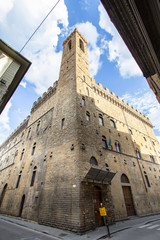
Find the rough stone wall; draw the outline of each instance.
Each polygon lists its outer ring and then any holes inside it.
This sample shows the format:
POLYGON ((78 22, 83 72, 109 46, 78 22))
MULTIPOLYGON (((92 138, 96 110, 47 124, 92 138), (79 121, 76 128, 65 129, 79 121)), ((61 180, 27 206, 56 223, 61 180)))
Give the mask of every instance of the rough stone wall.
POLYGON ((103 89, 102 84, 96 84, 94 79, 90 77, 87 53, 87 42, 79 32, 76 30, 65 40, 59 79, 46 93, 34 103, 31 111, 31 115, 7 140, 0 148, 0 194, 2 195, 5 184, 8 184, 1 206, 1 212, 15 216, 19 215, 22 198, 25 194, 25 200, 21 217, 37 221, 42 224, 53 226, 81 233, 96 227, 93 203, 93 188, 96 186, 100 187, 102 194, 102 201, 108 212, 108 219, 111 224, 116 219, 121 219, 127 217, 127 212, 122 189, 122 185, 131 186, 132 194, 136 214, 143 215, 158 212, 160 211, 159 186, 158 182, 160 178, 160 146, 153 131, 151 123, 148 118, 144 116, 107 89, 103 89), (91 167, 106 170, 108 167, 111 172, 117 172, 110 185, 102 182, 87 181, 85 177, 91 167), (113 152, 110 147, 107 149, 102 146, 102 136, 105 136, 109 145, 110 138, 113 146, 113 152), (130 179, 128 184, 121 183, 121 175, 124 174, 130 179), (30 187, 33 172, 36 166, 36 172, 34 185, 30 187), (98 165, 93 167, 90 162, 92 156, 96 158, 98 165), (115 141, 120 142, 121 152, 117 152, 115 146, 115 141), (99 114, 102 114, 104 125, 100 127, 99 120, 99 114), (141 154, 141 159, 138 159, 135 151, 137 147, 141 154), (18 177, 21 173, 20 185, 16 188, 18 177), (145 177, 146 172, 150 183, 150 188, 147 184, 145 177), (111 118, 115 123, 115 128, 110 125, 111 118), (36 146, 34 155, 32 155, 33 146, 36 142, 36 146), (87 111, 90 115, 89 122, 86 117, 87 111), (154 162, 151 161, 150 154, 154 157, 154 162), (83 44, 82 49, 80 46, 80 38, 83 44), (85 105, 81 104, 84 97, 85 105), (24 153, 21 160, 21 155, 24 149, 24 153), (62 118, 64 125, 62 129, 62 118), (18 151, 17 157, 14 155, 18 151), (131 129, 132 134, 128 133, 131 129))

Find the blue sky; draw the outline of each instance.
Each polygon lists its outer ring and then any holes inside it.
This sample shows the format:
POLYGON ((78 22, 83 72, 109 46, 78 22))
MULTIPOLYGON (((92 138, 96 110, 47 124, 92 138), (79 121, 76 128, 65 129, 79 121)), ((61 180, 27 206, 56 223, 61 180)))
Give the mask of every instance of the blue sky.
MULTIPOLYGON (((72 32, 76 26, 88 41, 88 55, 89 59, 91 76, 98 82, 102 83, 103 87, 106 87, 124 100, 149 117, 155 127, 154 130, 160 142, 160 106, 137 65, 122 40, 117 31, 111 22, 106 12, 101 4, 99 0, 61 0, 56 7, 22 52, 22 54, 32 62, 32 65, 3 112, 0 117, 0 145, 12 132, 30 113, 33 102, 47 90, 58 78, 62 52, 62 43, 71 32, 72 32)), ((15 49, 19 51, 40 23, 58 0, 0 0, 0 34, 1 38, 15 49)))

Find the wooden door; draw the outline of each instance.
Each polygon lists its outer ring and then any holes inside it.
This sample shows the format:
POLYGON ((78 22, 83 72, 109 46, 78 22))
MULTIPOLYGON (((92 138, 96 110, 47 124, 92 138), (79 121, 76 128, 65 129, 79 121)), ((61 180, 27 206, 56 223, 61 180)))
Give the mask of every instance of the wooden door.
POLYGON ((101 189, 99 187, 95 186, 94 188, 93 195, 94 211, 95 219, 95 223, 96 227, 102 226, 104 225, 103 220, 102 216, 101 218, 99 211, 101 201, 102 203, 101 189))
POLYGON ((136 214, 135 211, 132 197, 131 188, 130 186, 122 186, 124 197, 126 208, 128 217, 129 216, 131 216, 136 214))

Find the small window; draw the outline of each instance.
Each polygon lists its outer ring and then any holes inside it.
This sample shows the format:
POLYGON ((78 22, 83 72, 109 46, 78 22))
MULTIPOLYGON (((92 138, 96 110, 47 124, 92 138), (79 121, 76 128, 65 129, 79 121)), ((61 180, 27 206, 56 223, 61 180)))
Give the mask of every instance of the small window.
POLYGON ((29 138, 31 130, 31 128, 29 128, 27 136, 27 138, 29 138))
POLYGON ((120 143, 117 141, 115 141, 115 148, 117 152, 121 152, 120 143))
POLYGON ((141 156, 140 152, 137 148, 136 150, 136 154, 137 158, 139 158, 140 160, 141 156))
POLYGON ((83 80, 85 83, 85 76, 83 74, 83 80))
POLYGON ((20 187, 19 186, 20 181, 21 177, 22 171, 21 171, 18 177, 17 184, 16 183, 16 188, 20 187))
POLYGON ((99 114, 99 125, 104 126, 104 123, 103 118, 101 114, 99 114))
POLYGON ((20 160, 22 160, 24 153, 25 149, 23 149, 21 155, 20 160))
POLYGON ((37 134, 39 132, 40 122, 41 121, 38 121, 36 130, 37 134))
POLYGON ((113 120, 110 120, 110 123, 111 127, 116 128, 115 123, 113 120))
POLYGON ((144 136, 144 140, 147 141, 145 137, 144 136))
POLYGON ((65 125, 65 118, 63 118, 62 121, 61 125, 61 129, 64 129, 65 125))
POLYGON ((146 172, 144 170, 144 176, 148 187, 151 187, 148 177, 146 172))
POLYGON ((133 135, 132 131, 133 130, 129 129, 129 133, 132 135, 133 135))
POLYGON ((106 168, 106 171, 110 172, 109 171, 109 167, 107 163, 105 164, 106 168))
POLYGON ((13 164, 16 160, 16 158, 18 154, 18 149, 15 153, 15 154, 13 158, 13 164))
POLYGON ((90 160, 90 164, 93 165, 99 166, 98 165, 98 163, 95 157, 92 156, 90 160))
POLYGON ((31 155, 34 155, 36 147, 36 142, 33 144, 32 153, 31 155))
POLYGON ((128 177, 124 174, 122 174, 121 179, 121 183, 130 183, 128 177))
POLYGON ((86 115, 87 122, 88 121, 90 121, 90 114, 87 110, 86 115))
POLYGON ((32 175, 32 177, 30 186, 33 186, 34 185, 36 173, 37 167, 35 165, 32 175))
POLYGON ((105 136, 102 136, 102 147, 104 148, 108 148, 107 141, 105 136))
POLYGON ((23 132, 20 139, 22 140, 23 138, 24 134, 23 132))
POLYGON ((82 106, 85 106, 85 99, 86 98, 82 97, 82 106))
POLYGON ((89 92, 88 88, 86 88, 86 92, 87 96, 89 96, 89 92))
POLYGON ((155 163, 154 157, 151 155, 150 154, 150 158, 153 163, 155 163))
POLYGON ((71 39, 68 43, 68 49, 71 50, 72 44, 71 39))
POLYGON ((79 39, 79 44, 80 48, 84 53, 84 45, 81 39, 79 39))

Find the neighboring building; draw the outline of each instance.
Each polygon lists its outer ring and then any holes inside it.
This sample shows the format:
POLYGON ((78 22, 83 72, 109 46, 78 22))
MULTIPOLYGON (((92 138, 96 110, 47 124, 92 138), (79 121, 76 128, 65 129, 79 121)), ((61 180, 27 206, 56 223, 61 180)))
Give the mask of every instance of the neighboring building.
POLYGON ((31 64, 31 62, 30 62, 19 53, 17 52, 4 42, 0 39, 0 113, 2 112, 4 108, 16 89, 25 74, 29 68, 31 64))
POLYGON ((146 215, 160 212, 160 146, 153 131, 153 126, 148 118, 111 92, 100 84, 96 84, 94 79, 90 77, 87 50, 87 42, 76 28, 63 43, 64 47, 60 72, 59 80, 33 104, 31 114, 11 135, 2 145, 0 149, 0 190, 1 196, 0 201, 1 213, 18 216, 36 221, 40 223, 81 233, 104 224, 99 214, 100 202, 106 207, 110 223, 131 215, 146 215))
POLYGON ((118 0, 100 0, 108 13, 109 17, 116 27, 133 56, 143 73, 144 77, 146 77, 148 83, 150 87, 156 96, 160 104, 160 43, 160 1, 158 0, 118 0))

